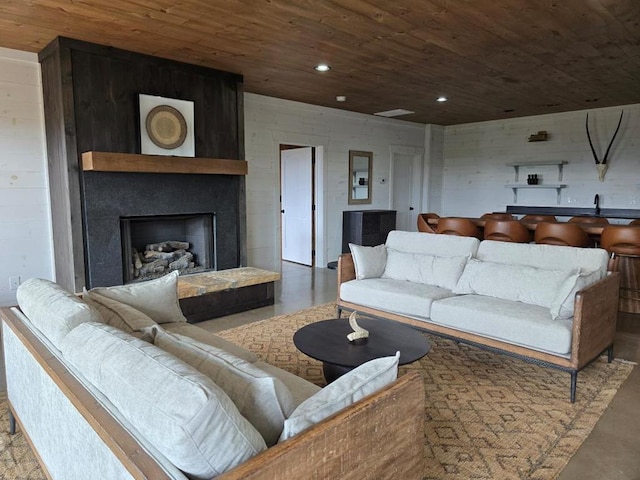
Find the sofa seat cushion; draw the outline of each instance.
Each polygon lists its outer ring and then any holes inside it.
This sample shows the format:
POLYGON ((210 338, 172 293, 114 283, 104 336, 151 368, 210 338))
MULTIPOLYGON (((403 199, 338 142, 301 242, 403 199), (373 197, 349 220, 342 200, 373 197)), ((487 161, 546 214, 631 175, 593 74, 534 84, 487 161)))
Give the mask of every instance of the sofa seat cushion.
POLYGON ((83 378, 104 394, 134 428, 171 462, 191 479, 210 479, 244 462, 265 449, 266 445, 261 435, 241 414, 225 392, 197 370, 157 347, 110 326, 93 323, 84 323, 72 330, 63 340, 61 350, 65 358, 83 378))
POLYGON ((184 322, 176 322, 174 323, 166 323, 162 324, 162 328, 169 332, 187 336, 202 343, 224 350, 248 362, 253 363, 259 360, 254 353, 239 346, 215 334, 195 325, 184 322))
POLYGON ((463 295, 444 299, 433 302, 431 309, 431 321, 441 325, 553 354, 567 357, 571 350, 572 332, 572 319, 552 319, 547 308, 515 301, 479 295, 463 295))
POLYGON ((386 311, 419 318, 429 318, 433 301, 452 296, 452 292, 443 288, 425 284, 393 279, 379 278, 380 279, 351 280, 340 285, 340 296, 341 300, 386 311))
POLYGON ((19 286, 16 294, 19 307, 37 329, 42 332, 53 345, 59 349, 61 343, 65 336, 77 326, 86 322, 102 322, 103 320, 99 312, 76 296, 55 283, 45 279, 32 278, 27 280, 19 286))

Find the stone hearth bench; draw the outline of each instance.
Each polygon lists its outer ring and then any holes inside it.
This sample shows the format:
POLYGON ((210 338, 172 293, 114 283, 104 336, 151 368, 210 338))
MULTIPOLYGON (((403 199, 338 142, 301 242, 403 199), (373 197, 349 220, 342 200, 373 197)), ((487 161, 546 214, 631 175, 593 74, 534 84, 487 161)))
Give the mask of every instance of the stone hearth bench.
POLYGON ((251 267, 240 267, 231 269, 205 272, 181 276, 178 281, 178 293, 180 306, 186 318, 191 322, 197 322, 274 304, 274 282, 280 279, 280 273, 251 267))

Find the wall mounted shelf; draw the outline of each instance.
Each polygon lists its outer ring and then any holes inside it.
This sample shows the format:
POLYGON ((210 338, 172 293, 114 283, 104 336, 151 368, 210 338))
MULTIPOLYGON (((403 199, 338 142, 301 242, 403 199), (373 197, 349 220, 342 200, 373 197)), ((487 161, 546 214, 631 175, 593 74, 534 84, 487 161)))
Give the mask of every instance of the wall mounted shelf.
POLYGON ((183 157, 104 152, 90 151, 82 153, 82 170, 87 171, 116 172, 146 173, 208 174, 237 175, 246 175, 248 170, 247 162, 242 160, 204 158, 198 157, 183 157))
POLYGON ((567 187, 567 184, 562 183, 563 171, 563 166, 567 164, 567 161, 556 160, 544 161, 522 162, 507 163, 506 165, 514 168, 514 183, 504 185, 508 188, 513 189, 514 203, 518 204, 518 190, 523 189, 555 189, 557 194, 557 204, 561 204, 561 190, 567 187), (529 168, 536 167, 545 167, 548 166, 557 166, 558 172, 558 183, 546 183, 531 185, 524 183, 519 183, 520 171, 521 167, 529 168))

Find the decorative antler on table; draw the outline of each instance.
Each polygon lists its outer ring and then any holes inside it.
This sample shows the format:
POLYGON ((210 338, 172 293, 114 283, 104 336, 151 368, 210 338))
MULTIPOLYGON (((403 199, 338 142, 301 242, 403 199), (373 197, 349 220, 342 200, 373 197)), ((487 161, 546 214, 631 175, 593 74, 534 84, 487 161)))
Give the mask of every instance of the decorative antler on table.
POLYGON ((359 326, 356 320, 356 313, 355 311, 350 314, 349 319, 349 323, 351 327, 354 331, 346 336, 350 342, 353 342, 360 339, 367 339, 369 336, 369 331, 359 326))
POLYGON ((602 160, 599 160, 594 148, 592 140, 590 136, 588 120, 588 112, 586 118, 586 130, 589 143, 593 154, 597 169, 598 169, 599 180, 603 182, 608 167, 607 162, 608 155, 618 132, 621 125, 622 120, 624 111, 622 111, 620 117, 617 127, 609 144, 602 160))

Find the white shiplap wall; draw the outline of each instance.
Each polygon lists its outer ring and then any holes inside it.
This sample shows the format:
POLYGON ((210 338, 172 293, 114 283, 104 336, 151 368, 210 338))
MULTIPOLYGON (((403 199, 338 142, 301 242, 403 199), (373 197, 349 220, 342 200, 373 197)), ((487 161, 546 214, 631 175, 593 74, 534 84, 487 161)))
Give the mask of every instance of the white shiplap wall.
POLYGON ((0 48, 0 272, 0 305, 5 306, 15 304, 15 291, 9 289, 9 278, 16 276, 23 281, 30 277, 54 278, 53 265, 48 186, 40 67, 35 54, 0 48))
POLYGON ((346 209, 389 209, 390 194, 389 184, 391 148, 404 147, 424 149, 424 125, 343 111, 245 93, 245 146, 249 172, 246 180, 247 200, 248 265, 275 270, 280 270, 279 143, 322 147, 320 154, 322 158, 318 165, 319 184, 324 185, 317 207, 317 215, 320 222, 316 265, 323 268, 327 262, 336 260, 341 251, 342 213, 346 209), (348 205, 348 150, 373 151, 373 200, 371 205, 348 205))
MULTIPOLYGON (((562 190, 560 206, 593 207, 594 194, 599 193, 601 208, 640 208, 640 104, 571 112, 450 126, 445 128, 441 213, 445 215, 478 216, 486 212, 504 210, 505 206, 513 203, 513 193, 505 184, 514 182, 514 168, 504 165, 511 162, 549 160, 565 160, 570 163, 564 167, 563 182, 569 186, 562 190), (602 157, 615 130, 620 113, 624 108, 624 115, 621 127, 609 156, 609 168, 604 182, 599 182, 595 163, 586 137, 585 120, 588 111, 591 135, 597 152, 602 157), (550 139, 542 142, 527 142, 528 136, 542 130, 549 131, 550 139)), ((518 203, 528 205, 556 205, 556 190, 520 190, 518 203)), ((529 172, 543 174, 543 180, 557 183, 557 167, 538 167, 529 172)), ((521 171, 520 180, 526 182, 526 171, 521 171)))

